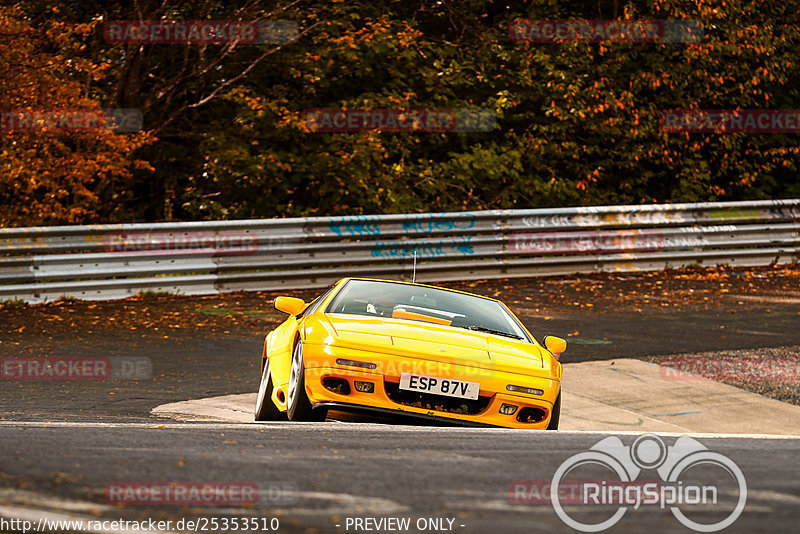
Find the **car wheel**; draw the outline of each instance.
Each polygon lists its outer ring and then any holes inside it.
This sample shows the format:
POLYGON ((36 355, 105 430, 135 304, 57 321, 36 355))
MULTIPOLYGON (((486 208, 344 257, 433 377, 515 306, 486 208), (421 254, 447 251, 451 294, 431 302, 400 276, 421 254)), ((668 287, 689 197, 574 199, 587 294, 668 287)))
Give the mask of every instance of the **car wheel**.
POLYGON ((272 400, 273 386, 270 368, 269 359, 266 358, 263 366, 261 379, 259 389, 257 395, 254 417, 254 421, 273 421, 281 419, 281 412, 272 400))
POLYGON ((561 393, 559 393, 553 407, 551 418, 547 428, 547 430, 558 430, 559 424, 560 415, 561 407, 561 393))
POLYGON ((327 409, 322 408, 314 410, 308 397, 305 388, 305 369, 303 359, 302 343, 298 341, 296 345, 293 353, 288 386, 287 414, 290 421, 324 421, 327 415, 327 409))

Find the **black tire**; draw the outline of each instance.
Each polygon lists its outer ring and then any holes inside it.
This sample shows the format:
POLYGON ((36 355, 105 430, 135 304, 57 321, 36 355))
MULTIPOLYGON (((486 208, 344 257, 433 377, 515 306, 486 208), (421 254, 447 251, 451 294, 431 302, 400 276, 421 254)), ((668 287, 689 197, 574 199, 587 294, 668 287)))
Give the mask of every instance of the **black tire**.
POLYGON ((551 418, 547 428, 547 430, 558 430, 559 424, 560 415, 561 407, 561 393, 559 393, 553 407, 551 418))
POLYGON ((264 362, 259 390, 257 396, 254 417, 254 421, 273 421, 282 419, 283 415, 272 400, 273 386, 270 370, 269 360, 267 357, 264 362))
POLYGON ((289 380, 287 400, 287 416, 290 421, 324 421, 327 416, 327 409, 323 408, 313 409, 312 405, 305 390, 305 369, 303 359, 302 342, 298 341, 293 352, 292 361, 289 380))

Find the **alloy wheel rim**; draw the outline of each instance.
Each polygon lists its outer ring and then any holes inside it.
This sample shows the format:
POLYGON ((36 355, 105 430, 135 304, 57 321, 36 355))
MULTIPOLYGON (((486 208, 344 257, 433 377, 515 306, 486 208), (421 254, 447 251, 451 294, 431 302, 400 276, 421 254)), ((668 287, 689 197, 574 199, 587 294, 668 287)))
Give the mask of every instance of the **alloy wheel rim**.
POLYGON ((262 374, 262 379, 261 381, 257 398, 257 409, 260 409, 263 403, 263 398, 266 392, 267 377, 269 373, 269 366, 268 361, 265 365, 264 370, 262 374))
POLYGON ((298 387, 299 377, 299 373, 301 354, 299 347, 293 356, 292 361, 288 391, 290 401, 294 403, 298 387))

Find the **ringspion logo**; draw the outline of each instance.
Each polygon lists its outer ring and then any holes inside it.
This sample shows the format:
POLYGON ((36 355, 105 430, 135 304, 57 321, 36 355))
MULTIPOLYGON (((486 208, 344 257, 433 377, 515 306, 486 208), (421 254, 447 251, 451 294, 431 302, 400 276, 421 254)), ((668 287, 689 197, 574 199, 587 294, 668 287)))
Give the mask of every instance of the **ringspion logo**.
POLYGON ((617 437, 605 438, 586 451, 573 455, 560 465, 553 476, 549 493, 553 508, 561 520, 573 529, 583 532, 599 532, 615 526, 629 510, 637 510, 644 505, 657 506, 662 509, 668 508, 676 519, 686 527, 699 532, 715 532, 728 527, 736 521, 744 509, 747 498, 747 484, 741 469, 728 457, 710 450, 697 440, 684 436, 677 439, 673 445, 667 446, 659 436, 644 433, 628 447, 617 437), (641 473, 654 471, 660 477, 660 483, 639 480, 641 473), (586 479, 586 472, 610 472, 611 478, 586 479), (578 484, 579 494, 563 492, 562 486, 573 488, 578 484), (591 517, 581 511, 587 509, 578 505, 593 505, 591 517), (708 515, 708 509, 718 510, 718 514, 708 515))
MULTIPOLYGON (((511 483, 509 487, 509 500, 514 504, 552 504, 551 490, 552 486, 552 480, 529 480, 525 481, 519 480, 511 483)), ((601 504, 599 500, 584 502, 583 495, 588 491, 593 492, 597 485, 596 480, 587 480, 585 481, 572 481, 560 483, 558 489, 559 493, 558 499, 561 504, 601 504)), ((663 484, 659 481, 633 481, 605 484, 606 488, 617 488, 621 492, 630 492, 629 487, 644 488, 651 488, 657 491, 663 484)))

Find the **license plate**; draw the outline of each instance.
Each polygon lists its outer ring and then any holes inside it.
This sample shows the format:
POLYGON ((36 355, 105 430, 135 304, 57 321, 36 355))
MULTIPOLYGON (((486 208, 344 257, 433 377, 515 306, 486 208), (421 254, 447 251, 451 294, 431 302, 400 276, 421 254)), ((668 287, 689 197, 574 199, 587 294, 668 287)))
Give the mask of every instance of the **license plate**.
POLYGON ((469 382, 437 377, 433 377, 408 373, 402 373, 399 388, 403 390, 420 392, 438 395, 475 400, 479 397, 480 384, 475 382, 469 382))

